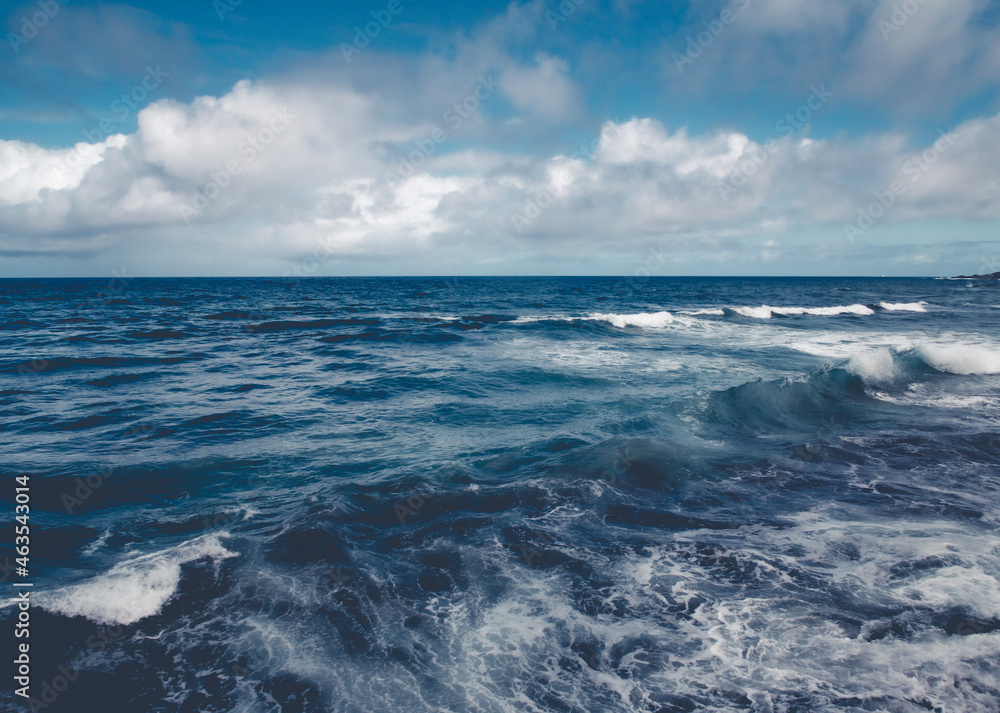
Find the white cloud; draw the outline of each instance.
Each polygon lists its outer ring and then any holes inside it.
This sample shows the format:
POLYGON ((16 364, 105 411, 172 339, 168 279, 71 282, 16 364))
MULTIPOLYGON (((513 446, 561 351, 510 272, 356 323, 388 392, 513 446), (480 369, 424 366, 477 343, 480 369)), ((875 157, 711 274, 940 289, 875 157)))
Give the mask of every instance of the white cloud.
POLYGON ((240 82, 223 97, 200 97, 187 104, 164 100, 142 109, 137 132, 73 150, 50 150, 20 142, 0 142, 0 230, 8 235, 0 247, 6 254, 102 251, 126 241, 166 254, 183 249, 232 260, 248 254, 293 262, 308 257, 389 260, 445 254, 468 263, 512 256, 593 254, 633 249, 654 237, 668 241, 671 251, 708 250, 738 254, 740 236, 760 235, 754 255, 770 261, 795 252, 794 240, 763 241, 786 230, 840 225, 897 180, 907 184, 884 219, 888 224, 917 219, 1000 219, 1000 116, 966 122, 914 178, 914 163, 927 147, 915 146, 898 134, 820 141, 787 135, 763 146, 736 131, 691 135, 683 128, 672 131, 650 117, 605 124, 593 155, 539 157, 466 148, 449 154, 447 142, 421 159, 407 177, 398 177, 398 146, 408 149, 434 125, 403 123, 380 112, 384 97, 338 86, 240 82), (72 155, 80 155, 75 169, 60 169, 72 155))
POLYGON ((582 98, 578 89, 569 78, 569 67, 567 62, 561 58, 538 54, 535 58, 534 66, 511 66, 503 72, 501 83, 504 92, 518 109, 550 121, 561 121, 580 113, 582 105, 582 98))
POLYGON ((717 18, 718 13, 696 18, 669 41, 661 58, 663 76, 674 89, 697 92, 726 92, 740 94, 765 89, 778 94, 802 91, 821 80, 835 90, 839 101, 862 102, 895 116, 930 115, 945 116, 963 101, 1000 85, 1000 30, 988 14, 990 3, 983 0, 952 0, 944 3, 931 0, 826 1, 802 0, 734 0, 729 5, 735 17, 691 63, 683 64, 683 73, 678 72, 674 52, 684 53, 686 39, 705 29, 705 23, 717 18))
POLYGON ((109 148, 120 148, 126 140, 124 136, 114 135, 97 144, 80 143, 72 149, 58 150, 47 150, 36 145, 19 141, 0 141, 0 202, 11 205, 39 200, 42 189, 55 190, 71 189, 77 187, 88 170, 102 161, 105 151, 109 148))
MULTIPOLYGON (((739 17, 739 21, 759 31, 782 35, 794 34, 819 27, 825 27, 830 33, 840 33, 846 30, 852 7, 857 3, 808 0, 756 0, 739 17)), ((745 4, 745 0, 737 0, 732 4, 736 10, 745 4)))
POLYGON ((956 100, 1000 83, 1000 36, 996 28, 980 21, 987 4, 979 0, 951 0, 947 2, 882 0, 875 6, 844 60, 841 83, 846 90, 867 99, 896 101, 896 108, 906 111, 952 104, 956 100))

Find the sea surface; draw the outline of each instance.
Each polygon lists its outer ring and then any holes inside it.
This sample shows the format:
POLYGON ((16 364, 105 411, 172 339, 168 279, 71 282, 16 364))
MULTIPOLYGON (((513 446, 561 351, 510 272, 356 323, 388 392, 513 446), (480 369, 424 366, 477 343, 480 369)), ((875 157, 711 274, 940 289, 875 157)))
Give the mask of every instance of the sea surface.
POLYGON ((4 650, 2 709, 116 713, 185 712, 591 712, 781 711, 996 712, 1000 709, 1000 294, 997 283, 940 279, 462 278, 142 279, 0 280, 0 424, 4 650), (31 482, 31 706, 14 694, 14 516, 16 477, 31 482))

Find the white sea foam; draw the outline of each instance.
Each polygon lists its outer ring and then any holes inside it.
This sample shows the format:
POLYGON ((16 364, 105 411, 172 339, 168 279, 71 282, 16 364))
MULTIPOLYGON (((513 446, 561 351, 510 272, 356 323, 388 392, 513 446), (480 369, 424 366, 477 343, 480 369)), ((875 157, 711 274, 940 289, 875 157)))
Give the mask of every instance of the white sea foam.
POLYGON ((865 350, 878 347, 902 349, 913 346, 914 333, 885 332, 821 331, 810 331, 800 334, 796 333, 794 338, 786 343, 788 347, 807 354, 841 360, 846 360, 865 350))
POLYGON ((725 310, 721 308, 706 308, 708 309, 686 310, 679 312, 682 314, 693 316, 709 315, 714 316, 722 316, 725 314, 725 310))
POLYGON ((511 323, 516 324, 524 324, 545 321, 565 321, 567 322, 574 321, 573 317, 562 315, 537 315, 533 316, 529 315, 527 316, 520 316, 511 323))
MULTIPOLYGON (((308 612, 282 615, 276 620, 256 613, 240 617, 240 636, 225 643, 252 661, 252 671, 235 683, 247 687, 242 712, 263 709, 251 683, 280 672, 311 682, 330 702, 330 709, 435 711, 472 710, 505 713, 549 710, 554 700, 568 710, 634 711, 663 709, 662 702, 727 713, 747 710, 744 695, 756 711, 833 710, 847 699, 881 702, 880 710, 917 711, 907 700, 926 701, 939 709, 961 713, 993 709, 999 678, 990 663, 1000 654, 1000 632, 948 636, 942 625, 951 610, 987 622, 1000 615, 1000 586, 995 577, 998 551, 992 534, 925 517, 873 521, 862 507, 824 505, 784 518, 781 527, 753 523, 732 531, 651 532, 641 552, 615 554, 558 536, 586 523, 593 513, 567 505, 532 520, 538 534, 528 550, 512 551, 496 541, 456 546, 455 552, 472 570, 495 572, 496 591, 469 588, 442 590, 423 602, 361 596, 349 611, 364 618, 368 640, 419 656, 422 677, 414 676, 410 661, 387 657, 374 666, 348 649, 338 636, 322 636, 328 615, 312 616, 315 605, 338 608, 323 585, 312 593, 308 578, 282 576, 266 586, 255 572, 253 581, 265 599, 300 605, 308 612), (606 583, 583 594, 568 572, 530 565, 535 546, 585 564, 606 583), (884 634, 896 626, 907 635, 884 634)), ((358 552, 359 564, 384 587, 392 578, 383 554, 358 552)), ((436 552, 453 544, 443 538, 426 545, 436 552)))
POLYGON ((592 313, 588 319, 608 322, 619 328, 631 327, 654 328, 662 328, 675 321, 673 315, 665 310, 657 313, 635 313, 631 314, 599 313, 592 313))
POLYGON ((918 303, 894 303, 880 302, 879 305, 882 309, 889 311, 900 311, 923 312, 927 311, 924 306, 928 303, 922 301, 918 303))
POLYGON ((992 538, 970 536, 949 523, 896 521, 873 525, 859 513, 818 510, 792 518, 792 527, 749 526, 730 534, 712 533, 725 546, 714 551, 724 564, 713 568, 702 556, 705 532, 672 533, 672 541, 618 561, 566 544, 558 546, 565 554, 580 558, 614 582, 588 603, 596 613, 587 615, 571 600, 565 578, 505 563, 515 591, 498 601, 463 597, 434 599, 427 612, 450 647, 434 661, 450 663, 435 675, 448 688, 461 688, 472 700, 490 700, 511 678, 524 684, 523 702, 483 707, 490 710, 542 710, 536 703, 541 694, 531 683, 542 679, 546 693, 581 709, 638 710, 637 701, 656 700, 667 692, 705 690, 704 710, 735 711, 743 708, 726 700, 729 692, 743 692, 757 704, 754 710, 782 710, 809 690, 818 711, 831 690, 844 697, 929 700, 944 710, 975 711, 988 701, 998 678, 981 666, 1000 653, 1000 635, 947 636, 921 612, 929 606, 939 613, 957 607, 988 621, 1000 613, 1000 585, 989 573, 997 560, 992 538), (797 589, 811 578, 822 579, 883 610, 903 608, 915 632, 911 638, 874 636, 894 623, 890 616, 867 615, 852 635, 836 617, 823 616, 828 601, 803 600, 797 589), (750 574, 730 582, 727 566, 750 574), (973 680, 976 685, 955 687, 952 677, 973 680), (571 642, 593 642, 591 649, 571 649, 571 642), (919 564, 936 558, 946 563, 941 568, 919 564), (625 617, 609 614, 617 607, 629 612, 625 617))
POLYGON ((896 362, 893 352, 886 348, 881 348, 852 356, 848 364, 848 370, 868 382, 874 384, 885 384, 893 380, 896 375, 896 362))
POLYGON ((940 372, 961 375, 987 375, 1000 374, 1000 351, 986 346, 967 344, 929 344, 901 345, 890 348, 884 347, 863 352, 850 357, 847 367, 849 371, 863 378, 866 382, 883 385, 896 377, 899 371, 900 355, 904 351, 914 354, 927 365, 940 372))
POLYGON ((182 564, 204 558, 221 559, 237 556, 222 546, 220 539, 226 532, 201 537, 168 549, 128 559, 117 564, 108 571, 84 582, 36 594, 36 604, 49 611, 67 616, 82 616, 96 623, 128 625, 159 612, 162 607, 175 592, 180 582, 182 564))
POLYGON ((775 307, 764 305, 757 307, 746 306, 732 308, 736 313, 742 316, 757 319, 771 319, 774 315, 791 316, 811 315, 816 316, 834 316, 844 314, 851 314, 861 316, 868 316, 875 313, 872 309, 864 305, 854 304, 855 305, 824 307, 775 307))
POLYGON ((767 306, 763 306, 759 307, 740 307, 734 308, 734 311, 742 316, 758 319, 770 319, 772 316, 772 309, 767 306))
POLYGON ((92 555, 100 549, 106 544, 112 533, 110 528, 103 531, 101 535, 96 540, 85 547, 81 552, 86 555, 92 555))
POLYGON ((1000 352, 981 346, 947 345, 927 345, 918 347, 917 353, 931 367, 939 371, 961 375, 978 375, 1000 374, 1000 352))
MULTIPOLYGON (((677 310, 675 314, 667 311, 634 313, 593 313, 583 318, 561 315, 527 315, 518 317, 513 324, 523 324, 544 321, 575 321, 579 319, 605 321, 617 327, 663 328, 668 325, 681 326, 704 326, 712 322, 693 318, 708 316, 724 316, 728 311, 748 318, 765 320, 778 316, 834 316, 843 315, 870 316, 875 314, 875 310, 863 304, 853 304, 823 307, 775 306, 767 305, 706 308, 677 310)), ((926 312, 926 302, 910 303, 899 303, 879 302, 878 307, 889 312, 926 312)))

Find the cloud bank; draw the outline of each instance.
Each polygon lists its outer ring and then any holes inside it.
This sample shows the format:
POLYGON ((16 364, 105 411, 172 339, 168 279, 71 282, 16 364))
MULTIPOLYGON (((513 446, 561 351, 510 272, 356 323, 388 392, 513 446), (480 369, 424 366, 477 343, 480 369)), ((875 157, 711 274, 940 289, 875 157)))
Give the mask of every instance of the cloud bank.
MULTIPOLYGON (((616 270, 654 245, 679 258, 791 263, 868 248, 896 227, 961 224, 973 233, 1000 218, 1000 113, 947 120, 956 106, 997 83, 1000 49, 985 2, 821 3, 791 0, 736 1, 694 12, 631 60, 597 36, 583 44, 566 38, 571 26, 611 20, 581 3, 555 17, 544 2, 518 4, 415 58, 360 49, 346 61, 337 47, 272 78, 239 81, 225 92, 182 100, 150 97, 131 132, 94 130, 72 148, 49 148, 22 140, 0 140, 0 254, 9 264, 121 256, 148 270, 158 262, 198 273, 241 271, 309 274, 381 268, 394 272, 538 272, 616 270), (695 130, 650 111, 609 118, 594 110, 595 87, 603 72, 636 73, 632 61, 649 70, 662 91, 689 97, 705 91, 735 95, 781 80, 773 125, 695 130), (927 116, 921 131, 901 128, 815 134, 812 122, 865 103, 927 116)), ((912 245, 900 247, 892 259, 934 263, 912 245)), ((103 8, 87 17, 124 23, 130 13, 103 8)), ((630 19, 643 10, 643 3, 615 3, 613 12, 630 19)), ((192 34, 173 27, 164 37, 179 37, 189 56, 192 34)))

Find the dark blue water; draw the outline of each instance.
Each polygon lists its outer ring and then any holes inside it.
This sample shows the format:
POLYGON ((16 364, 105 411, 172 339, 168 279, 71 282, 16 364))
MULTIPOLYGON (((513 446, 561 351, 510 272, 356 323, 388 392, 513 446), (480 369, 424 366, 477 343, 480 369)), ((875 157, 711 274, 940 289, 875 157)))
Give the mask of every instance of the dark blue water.
MULTIPOLYGON (((47 711, 413 711, 998 711, 1000 679, 1000 293, 995 284, 929 279, 426 279, 199 279, 9 280, 0 282, 0 395, 4 518, 13 522, 15 477, 31 476, 32 695, 47 711)), ((0 612, 8 662, 16 610, 8 604, 0 612)), ((5 526, 3 557, 13 560, 13 529, 5 526)), ((16 709, 9 674, 0 705, 16 709)))

